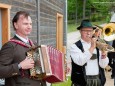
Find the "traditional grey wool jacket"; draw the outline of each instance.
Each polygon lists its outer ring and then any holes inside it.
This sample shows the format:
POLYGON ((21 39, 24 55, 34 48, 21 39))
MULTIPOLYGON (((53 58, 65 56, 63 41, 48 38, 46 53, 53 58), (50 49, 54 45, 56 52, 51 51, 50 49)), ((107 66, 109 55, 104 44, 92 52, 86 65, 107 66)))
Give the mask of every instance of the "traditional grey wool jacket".
MULTIPOLYGON (((29 48, 18 44, 14 42, 10 41, 5 44, 3 46, 0 52, 0 78, 5 78, 5 86, 41 86, 41 82, 40 81, 31 79, 29 74, 29 70, 25 70, 19 69, 18 64, 26 58, 26 53, 29 48)), ((15 36, 12 38, 20 41, 21 41, 17 36, 15 36)))

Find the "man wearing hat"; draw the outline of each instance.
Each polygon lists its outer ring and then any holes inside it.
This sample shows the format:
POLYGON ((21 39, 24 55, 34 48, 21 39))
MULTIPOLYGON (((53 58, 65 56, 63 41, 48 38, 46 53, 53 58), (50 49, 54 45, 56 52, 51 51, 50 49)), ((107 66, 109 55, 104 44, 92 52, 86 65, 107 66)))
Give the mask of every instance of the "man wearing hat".
POLYGON ((81 39, 72 45, 71 44, 70 52, 72 63, 72 70, 71 74, 72 86, 104 86, 105 82, 106 81, 104 72, 103 68, 105 68, 108 64, 109 60, 108 59, 107 54, 106 52, 102 52, 98 49, 96 47, 96 40, 97 40, 96 38, 92 38, 93 33, 93 29, 94 31, 95 27, 93 27, 90 21, 86 19, 82 21, 80 26, 77 28, 80 32, 81 36, 81 39))

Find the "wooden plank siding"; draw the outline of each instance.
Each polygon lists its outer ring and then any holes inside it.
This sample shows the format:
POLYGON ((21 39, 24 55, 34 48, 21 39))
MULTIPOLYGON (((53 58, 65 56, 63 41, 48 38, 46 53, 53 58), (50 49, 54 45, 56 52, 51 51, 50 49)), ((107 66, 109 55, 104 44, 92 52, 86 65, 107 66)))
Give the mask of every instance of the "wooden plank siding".
MULTIPOLYGON (((31 17, 32 17, 33 25, 32 23, 33 27, 33 30, 30 36, 29 36, 33 41, 37 41, 37 40, 41 43, 39 44, 51 45, 55 47, 56 47, 56 43, 57 39, 56 37, 57 31, 56 33, 57 29, 57 13, 59 13, 63 15, 64 17, 64 4, 65 0, 38 0, 40 4, 39 8, 40 10, 39 9, 40 15, 38 16, 40 20, 39 22, 38 20, 39 24, 39 28, 37 28, 37 7, 36 7, 37 5, 36 0, 0 0, 0 7, 2 3, 3 4, 9 5, 11 6, 10 13, 10 37, 12 37, 15 33, 15 32, 12 25, 12 19, 17 11, 19 11, 23 10, 29 12, 31 17), (39 29, 40 33, 39 31, 40 40, 37 39, 38 30, 39 29)), ((63 27, 62 26, 63 32, 62 34, 67 34, 64 31, 64 29, 67 29, 63 27)), ((65 38, 61 41, 63 42, 66 41, 66 38, 65 38)), ((63 44, 63 46, 67 46, 65 45, 63 44)), ((63 20, 62 22, 64 22, 63 20)), ((66 36, 62 36, 64 37, 66 36)))

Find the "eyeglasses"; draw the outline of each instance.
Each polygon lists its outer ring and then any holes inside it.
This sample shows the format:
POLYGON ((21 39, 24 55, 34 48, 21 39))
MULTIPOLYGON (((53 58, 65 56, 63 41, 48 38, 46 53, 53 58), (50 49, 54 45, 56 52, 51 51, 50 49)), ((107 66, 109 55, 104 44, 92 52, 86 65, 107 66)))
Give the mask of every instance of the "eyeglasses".
POLYGON ((80 30, 86 32, 90 32, 90 33, 94 31, 92 30, 80 30))

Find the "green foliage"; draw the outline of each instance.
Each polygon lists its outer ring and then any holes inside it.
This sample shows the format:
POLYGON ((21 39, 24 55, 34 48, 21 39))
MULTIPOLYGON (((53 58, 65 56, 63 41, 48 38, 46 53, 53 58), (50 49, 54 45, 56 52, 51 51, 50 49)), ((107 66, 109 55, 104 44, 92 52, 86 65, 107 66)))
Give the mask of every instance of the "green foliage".
POLYGON ((72 19, 75 18, 75 13, 76 5, 75 1, 77 0, 68 0, 68 19, 72 19), (70 18, 70 16, 71 16, 71 17, 70 18))
POLYGON ((68 12, 70 13, 74 13, 76 8, 76 4, 75 1, 77 0, 68 0, 68 12))
MULTIPOLYGON (((112 15, 110 14, 112 10, 112 6, 113 8, 115 5, 114 3, 111 3, 115 0, 86 0, 86 4, 85 7, 86 5, 85 14, 86 18, 89 18, 93 21, 99 21, 104 19, 106 20, 103 20, 108 22, 109 21, 109 17, 112 15)), ((69 20, 74 19, 74 20, 77 19, 77 21, 82 19, 83 13, 83 1, 85 0, 68 0, 68 18, 69 20)))
POLYGON ((93 0, 93 2, 92 3, 95 8, 98 12, 104 13, 108 13, 111 7, 111 4, 107 3, 107 2, 111 1, 109 0, 104 1, 106 0, 93 0))
POLYGON ((111 17, 110 13, 109 15, 107 15, 106 20, 107 24, 108 22, 109 24, 111 17))

